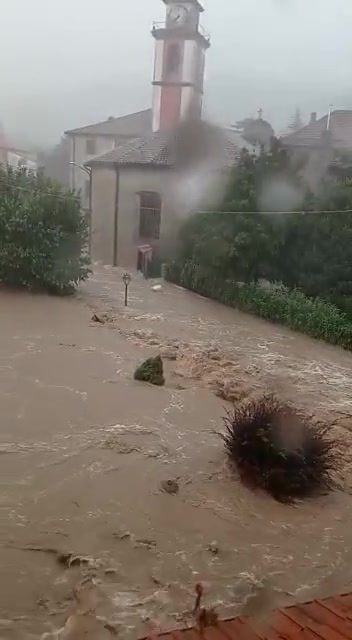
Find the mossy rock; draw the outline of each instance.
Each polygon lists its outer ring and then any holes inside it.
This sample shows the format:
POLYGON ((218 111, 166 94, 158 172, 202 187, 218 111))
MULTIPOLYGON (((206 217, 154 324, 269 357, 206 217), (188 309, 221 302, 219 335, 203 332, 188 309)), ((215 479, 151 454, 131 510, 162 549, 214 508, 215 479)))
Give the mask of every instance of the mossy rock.
POLYGON ((159 386, 163 386, 165 383, 165 379, 163 373, 163 363, 160 355, 154 358, 150 358, 143 362, 141 366, 137 368, 134 374, 134 379, 140 381, 147 382, 154 385, 159 386))

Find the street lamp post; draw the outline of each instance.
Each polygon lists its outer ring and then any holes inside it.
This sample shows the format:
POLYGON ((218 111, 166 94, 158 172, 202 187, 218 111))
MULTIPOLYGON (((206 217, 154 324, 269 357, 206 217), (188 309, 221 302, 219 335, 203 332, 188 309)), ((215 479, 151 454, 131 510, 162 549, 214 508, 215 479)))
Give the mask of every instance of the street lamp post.
POLYGON ((88 176, 91 176, 91 169, 88 167, 86 167, 83 165, 78 164, 70 160, 68 164, 75 167, 80 169, 85 172, 88 176))
POLYGON ((124 306, 127 307, 128 303, 128 288, 131 282, 131 276, 129 273, 125 273, 123 276, 122 280, 123 280, 125 287, 125 293, 124 306))
POLYGON ((89 224, 89 228, 88 249, 90 255, 91 253, 91 247, 92 233, 91 229, 92 219, 92 172, 91 168, 80 165, 72 161, 71 160, 68 164, 79 169, 87 174, 89 178, 89 193, 88 208, 89 224))

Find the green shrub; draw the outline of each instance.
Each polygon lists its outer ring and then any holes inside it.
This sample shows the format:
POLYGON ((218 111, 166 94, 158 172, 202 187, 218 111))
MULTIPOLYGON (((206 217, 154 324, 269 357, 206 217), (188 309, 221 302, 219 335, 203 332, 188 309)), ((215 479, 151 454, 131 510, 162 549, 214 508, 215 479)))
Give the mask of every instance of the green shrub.
POLYGON ((169 265, 165 271, 165 277, 170 281, 180 285, 197 293, 279 324, 285 325, 292 329, 333 344, 339 345, 348 350, 352 350, 352 323, 346 315, 336 307, 330 303, 317 298, 309 298, 297 289, 289 290, 284 287, 265 289, 253 284, 242 284, 227 280, 222 282, 214 278, 211 272, 195 264, 191 261, 187 261, 183 264, 173 263, 169 265))
POLYGON ((0 168, 0 281, 4 283, 36 290, 44 290, 55 293, 65 293, 71 291, 75 285, 88 277, 90 261, 86 251, 88 235, 87 223, 81 212, 79 198, 73 193, 65 191, 48 179, 28 173, 23 169, 0 168))
POLYGON ((165 379, 163 373, 163 363, 160 355, 154 358, 150 358, 143 362, 141 366, 137 368, 134 374, 134 380, 140 381, 147 382, 156 386, 163 386, 165 383, 165 379))
POLYGON ((289 503, 298 498, 304 498, 334 489, 336 485, 332 475, 339 470, 341 460, 339 451, 333 439, 328 437, 328 427, 314 426, 306 420, 302 419, 289 408, 283 405, 273 396, 264 396, 258 400, 251 400, 228 413, 224 419, 226 431, 222 436, 225 444, 225 449, 231 463, 236 466, 242 479, 248 485, 265 490, 278 500, 289 503))

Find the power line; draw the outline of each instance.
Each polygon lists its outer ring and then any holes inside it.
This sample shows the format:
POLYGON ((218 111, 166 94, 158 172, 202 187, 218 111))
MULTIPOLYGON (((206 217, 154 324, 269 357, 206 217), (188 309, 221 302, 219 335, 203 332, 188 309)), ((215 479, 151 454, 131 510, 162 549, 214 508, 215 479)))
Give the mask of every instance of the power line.
POLYGON ((198 210, 194 211, 194 213, 201 214, 229 214, 233 215, 237 214, 242 215, 281 215, 304 214, 329 214, 348 213, 352 213, 352 209, 346 209, 344 210, 316 210, 282 211, 251 211, 253 212, 245 211, 231 211, 213 210, 215 211, 205 210, 206 211, 198 210))
MULTIPOLYGON (((36 193, 39 195, 43 195, 54 198, 62 200, 66 200, 68 195, 62 195, 59 193, 55 193, 47 191, 43 191, 35 188, 33 189, 13 184, 11 181, 0 178, 0 186, 4 185, 10 189, 17 191, 33 194, 36 193)), ((71 195, 78 198, 73 192, 67 190, 67 194, 71 195)), ((2 195, 3 195, 0 190, 0 199, 2 195)))
MULTIPOLYGON (((345 213, 352 214, 352 209, 339 210, 311 210, 289 211, 234 211, 212 210, 196 210, 189 213, 200 214, 204 214, 249 215, 281 215, 304 214, 334 214, 345 213)), ((7 181, 0 178, 0 185, 4 185, 16 191, 28 193, 38 193, 38 195, 43 195, 57 199, 66 200, 68 194, 78 198, 72 191, 67 191, 67 195, 63 195, 47 191, 41 191, 20 186, 14 184, 8 180, 7 181)), ((2 194, 0 193, 0 199, 2 194)))

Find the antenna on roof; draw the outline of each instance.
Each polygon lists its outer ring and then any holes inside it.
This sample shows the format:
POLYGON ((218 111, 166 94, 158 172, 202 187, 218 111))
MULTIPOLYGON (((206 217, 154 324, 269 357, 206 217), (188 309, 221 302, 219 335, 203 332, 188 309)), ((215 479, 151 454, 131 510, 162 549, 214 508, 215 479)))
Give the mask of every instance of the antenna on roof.
POLYGON ((327 125, 326 129, 329 130, 330 130, 331 116, 332 109, 333 105, 331 104, 330 103, 329 108, 327 121, 327 125))

